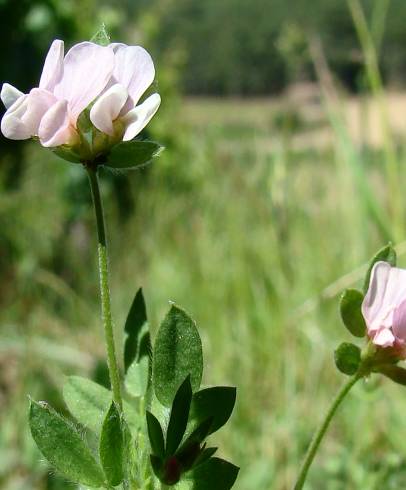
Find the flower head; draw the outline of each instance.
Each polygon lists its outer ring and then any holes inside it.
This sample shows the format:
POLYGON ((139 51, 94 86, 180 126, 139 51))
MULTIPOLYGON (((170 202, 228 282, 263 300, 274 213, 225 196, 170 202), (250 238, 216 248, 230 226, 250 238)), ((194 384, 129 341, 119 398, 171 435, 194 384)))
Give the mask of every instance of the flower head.
POLYGON ((1 98, 7 110, 1 121, 1 131, 7 138, 21 140, 37 136, 44 147, 58 147, 64 145, 80 148, 82 141, 78 127, 78 118, 84 110, 91 107, 90 116, 94 129, 106 134, 107 146, 122 140, 127 141, 134 138, 146 125, 158 109, 160 102, 160 95, 154 94, 138 105, 140 98, 153 81, 155 74, 154 66, 150 55, 141 47, 114 43, 107 46, 101 46, 92 42, 84 42, 74 45, 64 57, 64 42, 56 39, 52 44, 47 55, 38 87, 32 89, 28 94, 24 94, 6 82, 1 89, 1 98), (109 137, 114 137, 110 142, 109 137))
POLYGON ((406 270, 394 267, 386 262, 377 262, 372 269, 369 286, 368 290, 362 304, 362 313, 366 322, 369 336, 374 345, 381 347, 392 347, 404 357, 403 352, 406 352, 406 270))

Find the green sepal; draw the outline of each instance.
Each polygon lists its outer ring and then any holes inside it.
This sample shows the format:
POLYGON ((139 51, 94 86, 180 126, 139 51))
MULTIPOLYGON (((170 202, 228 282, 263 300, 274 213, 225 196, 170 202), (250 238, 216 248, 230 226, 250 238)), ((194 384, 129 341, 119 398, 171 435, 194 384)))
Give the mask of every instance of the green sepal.
POLYGON ((187 425, 192 397, 192 390, 190 378, 190 375, 188 375, 177 391, 173 402, 169 421, 166 436, 166 446, 165 453, 167 457, 175 454, 184 435, 187 425))
POLYGON ((147 426, 149 439, 151 448, 153 455, 161 459, 165 456, 165 446, 163 433, 161 425, 157 418, 153 414, 147 410, 146 412, 147 426))
POLYGON ((77 128, 79 132, 82 136, 86 135, 86 139, 88 143, 91 143, 91 134, 94 129, 95 129, 91 121, 90 116, 90 110, 91 109, 87 108, 81 112, 77 120, 77 128))
POLYGON ((360 365, 361 361, 361 349, 357 346, 351 343, 345 343, 340 344, 338 348, 334 352, 335 363, 339 371, 347 375, 352 375, 356 373, 360 365))
POLYGON ((147 316, 146 305, 141 287, 137 292, 130 308, 125 324, 124 330, 127 335, 124 347, 124 361, 125 371, 127 371, 131 364, 135 361, 139 361, 142 357, 150 354, 151 348, 150 336, 147 321, 147 316))
POLYGON ((33 438, 41 452, 57 471, 64 475, 68 479, 80 484, 92 487, 99 487, 104 486, 104 477, 103 472, 78 430, 68 421, 61 416, 46 403, 31 401, 29 415, 29 422, 33 438))
POLYGON ((119 485, 124 480, 124 442, 121 419, 120 413, 114 401, 113 400, 105 417, 102 427, 100 438, 99 449, 100 461, 109 484, 113 486, 119 485))
POLYGON ((390 243, 379 250, 375 255, 371 261, 368 268, 365 278, 363 288, 364 293, 366 293, 368 289, 370 281, 371 272, 375 263, 381 261, 388 262, 392 267, 396 267, 397 257, 396 252, 391 243, 390 243))
POLYGON ((406 386, 406 369, 396 365, 388 365, 386 366, 381 366, 378 371, 390 379, 398 384, 405 386, 406 386))
POLYGON ((55 155, 62 159, 71 163, 77 163, 75 164, 81 163, 81 158, 78 153, 77 153, 71 148, 67 146, 64 145, 56 147, 50 149, 55 155))
POLYGON ((239 468, 228 462, 219 458, 210 458, 204 463, 199 465, 191 471, 187 477, 193 479, 192 490, 230 490, 233 486, 238 476, 239 468))
POLYGON ((366 326, 365 320, 362 314, 361 307, 364 297, 362 293, 355 289, 346 289, 342 295, 340 301, 340 313, 342 321, 351 334, 357 337, 361 338, 365 336, 367 327, 366 326))
POLYGON ((192 390, 196 391, 199 389, 202 377, 203 367, 203 361, 202 346, 200 337, 194 321, 181 309, 173 304, 160 327, 155 341, 153 355, 153 384, 155 393, 157 398, 164 406, 170 407, 177 391, 180 385, 190 373, 192 390))
POLYGON ((100 28, 93 36, 89 41, 102 46, 108 46, 110 43, 110 37, 107 31, 106 27, 104 23, 103 22, 100 28))
POLYGON ((131 395, 135 397, 141 397, 145 396, 148 386, 150 375, 150 363, 148 357, 142 357, 139 362, 134 361, 129 368, 126 375, 125 380, 125 385, 127 392, 131 395))
POLYGON ((163 147, 158 142, 148 141, 133 140, 131 141, 122 142, 113 146, 111 150, 103 161, 103 164, 108 167, 125 170, 143 167, 151 163, 154 158, 158 156, 163 151, 163 147))
POLYGON ((189 419, 190 419, 189 426, 191 431, 203 421, 209 417, 213 418, 210 434, 215 432, 227 423, 231 415, 235 405, 236 397, 236 387, 216 386, 203 389, 193 394, 189 419))

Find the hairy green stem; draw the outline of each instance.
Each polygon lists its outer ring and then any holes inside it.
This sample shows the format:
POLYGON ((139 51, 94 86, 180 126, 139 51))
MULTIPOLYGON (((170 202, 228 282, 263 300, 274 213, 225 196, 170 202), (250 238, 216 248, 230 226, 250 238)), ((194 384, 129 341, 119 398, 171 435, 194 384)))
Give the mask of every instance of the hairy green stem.
POLYGON ((111 307, 110 292, 108 282, 108 260, 106 236, 103 209, 98 180, 97 169, 87 166, 86 168, 88 173, 92 194, 95 212, 98 240, 99 279, 100 283, 101 302, 102 320, 104 329, 108 366, 114 402, 122 409, 121 383, 116 353, 111 312, 111 307))
POLYGON ((324 419, 314 435, 308 449, 301 467, 300 472, 295 485, 293 486, 294 490, 301 490, 303 487, 310 467, 316 454, 322 440, 337 409, 345 397, 354 385, 362 376, 356 372, 340 390, 334 399, 329 409, 328 410, 324 419))

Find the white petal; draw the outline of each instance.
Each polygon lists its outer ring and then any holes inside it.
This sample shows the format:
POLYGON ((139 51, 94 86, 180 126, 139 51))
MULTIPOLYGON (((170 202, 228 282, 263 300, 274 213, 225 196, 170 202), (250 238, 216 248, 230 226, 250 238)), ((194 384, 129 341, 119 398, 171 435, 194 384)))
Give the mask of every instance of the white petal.
POLYGON ((161 101, 160 95, 156 93, 149 97, 141 104, 133 109, 125 115, 122 119, 126 127, 125 132, 123 137, 123 141, 129 141, 139 134, 148 123, 157 111, 161 101))
POLYGON ((135 106, 142 95, 154 80, 155 74, 155 68, 151 57, 145 49, 139 46, 117 47, 115 54, 115 67, 113 72, 113 76, 116 80, 127 88, 130 95, 135 106))
POLYGON ((54 147, 69 143, 75 135, 75 131, 71 124, 68 109, 68 105, 67 101, 62 100, 55 103, 47 112, 42 119, 39 128, 39 136, 42 145, 46 147, 54 147))
POLYGON ((18 89, 7 83, 4 83, 1 90, 0 96, 3 103, 6 108, 7 109, 8 109, 13 105, 15 101, 24 95, 23 92, 19 91, 18 89))
POLYGON ((376 345, 383 347, 390 347, 394 346, 395 338, 393 334, 390 329, 384 328, 377 332, 373 339, 373 343, 376 345))
POLYGON ((60 40, 54 40, 47 54, 39 83, 39 87, 47 90, 52 91, 58 82, 61 80, 63 72, 64 44, 64 42, 60 40))
POLYGON ((73 123, 75 124, 78 116, 104 89, 112 74, 114 67, 114 53, 112 49, 108 47, 103 47, 90 42, 83 42, 72 47, 67 54, 64 60, 64 71, 62 79, 55 88, 54 92, 57 97, 68 101, 73 123))
POLYGON ((23 95, 9 108, 3 117, 1 123, 1 131, 5 137, 14 140, 22 140, 29 139, 32 135, 30 130, 23 121, 21 117, 25 114, 28 104, 28 95, 23 95))
POLYGON ((128 92, 121 84, 115 84, 96 100, 90 112, 90 118, 94 126, 101 131, 112 136, 114 135, 113 121, 117 118, 128 97, 128 92))

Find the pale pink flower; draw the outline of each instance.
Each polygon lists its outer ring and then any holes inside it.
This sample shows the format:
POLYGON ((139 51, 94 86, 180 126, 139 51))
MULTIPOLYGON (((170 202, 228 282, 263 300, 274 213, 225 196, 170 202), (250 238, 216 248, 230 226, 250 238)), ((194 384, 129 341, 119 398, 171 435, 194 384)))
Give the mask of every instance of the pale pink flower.
POLYGON ((114 137, 117 131, 122 132, 123 141, 131 140, 140 133, 157 111, 161 101, 159 94, 155 93, 146 98, 141 104, 137 105, 141 97, 154 80, 155 72, 153 61, 147 51, 139 46, 129 46, 119 43, 114 43, 109 46, 114 52, 115 58, 114 70, 105 91, 96 101, 90 111, 90 119, 94 126, 102 132, 114 137))
POLYGON ((362 304, 362 313, 365 319, 368 331, 368 335, 374 344, 381 347, 393 347, 403 353, 405 352, 406 336, 406 270, 394 267, 386 262, 377 262, 372 269, 369 287, 362 304))
POLYGON ((76 128, 78 116, 105 88, 114 70, 114 53, 112 49, 89 42, 82 42, 72 47, 64 57, 64 42, 56 39, 52 44, 47 55, 40 80, 39 87, 31 90, 28 94, 24 94, 8 84, 4 84, 1 91, 1 98, 7 110, 1 122, 1 132, 8 138, 16 140, 28 139, 33 136, 38 136, 42 145, 48 147, 54 147, 75 142, 78 138, 76 128))

